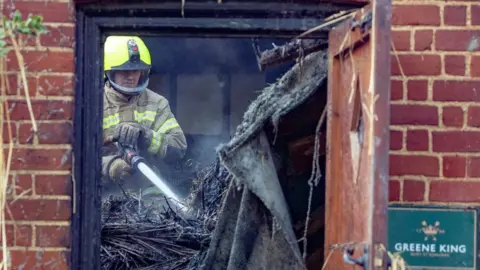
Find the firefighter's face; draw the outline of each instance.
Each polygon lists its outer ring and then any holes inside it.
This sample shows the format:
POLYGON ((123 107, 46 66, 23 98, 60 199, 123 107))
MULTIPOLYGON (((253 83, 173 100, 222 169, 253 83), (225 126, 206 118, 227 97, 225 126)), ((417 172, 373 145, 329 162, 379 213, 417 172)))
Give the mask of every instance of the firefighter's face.
POLYGON ((134 88, 138 86, 138 83, 141 75, 141 71, 139 70, 130 70, 126 71, 116 71, 114 77, 114 79, 115 83, 123 87, 134 88))

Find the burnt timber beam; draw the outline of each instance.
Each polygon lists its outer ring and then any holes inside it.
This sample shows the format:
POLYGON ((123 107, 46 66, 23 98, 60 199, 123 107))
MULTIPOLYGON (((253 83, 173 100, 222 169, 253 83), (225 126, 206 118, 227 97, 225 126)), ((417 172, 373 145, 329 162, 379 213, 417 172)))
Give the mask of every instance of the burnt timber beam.
POLYGON ((297 39, 282 46, 276 47, 272 49, 260 52, 258 47, 255 43, 253 44, 254 48, 257 58, 258 64, 260 71, 264 71, 268 67, 279 65, 288 61, 294 60, 300 57, 304 57, 309 54, 321 50, 328 48, 328 41, 321 39, 297 39))

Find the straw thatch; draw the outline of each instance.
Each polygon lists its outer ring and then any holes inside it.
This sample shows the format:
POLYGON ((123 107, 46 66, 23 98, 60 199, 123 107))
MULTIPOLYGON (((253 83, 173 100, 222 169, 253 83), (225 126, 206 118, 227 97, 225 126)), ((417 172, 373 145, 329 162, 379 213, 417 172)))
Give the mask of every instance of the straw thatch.
POLYGON ((102 270, 143 269, 196 269, 208 247, 211 233, 215 227, 216 219, 216 212, 227 184, 226 172, 219 170, 218 162, 215 162, 198 173, 194 192, 190 199, 191 210, 188 214, 179 213, 164 200, 162 210, 154 206, 159 202, 147 202, 129 193, 123 196, 108 196, 102 202, 101 257, 102 270))

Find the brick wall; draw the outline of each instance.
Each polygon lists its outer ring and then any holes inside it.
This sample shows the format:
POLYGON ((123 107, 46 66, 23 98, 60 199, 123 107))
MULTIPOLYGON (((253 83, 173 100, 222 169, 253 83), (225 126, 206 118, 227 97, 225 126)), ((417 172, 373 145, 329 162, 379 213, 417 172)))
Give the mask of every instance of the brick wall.
POLYGON ((430 203, 435 204, 476 203, 480 202, 480 157, 476 152, 480 151, 480 105, 476 102, 480 101, 480 58, 479 50, 480 42, 480 2, 472 1, 439 1, 435 0, 425 1, 394 1, 392 21, 392 37, 402 68, 398 65, 397 57, 392 53, 391 114, 390 201, 409 203, 430 203))
MULTIPOLYGON (((8 91, 9 109, 11 120, 10 125, 13 130, 14 142, 9 193, 9 209, 11 213, 7 212, 8 223, 7 228, 7 242, 9 246, 11 269, 68 269, 70 238, 71 194, 71 158, 73 91, 74 49, 74 15, 73 8, 67 0, 53 1, 29 1, 11 0, 2 2, 3 14, 9 15, 13 9, 18 9, 25 15, 32 13, 43 15, 49 34, 40 37, 21 40, 22 49, 26 64, 28 84, 34 113, 39 129, 37 137, 32 136, 31 123, 18 70, 17 60, 13 53, 8 55, 7 62, 10 91, 8 91)), ((5 125, 3 135, 5 143, 9 143, 5 125)))

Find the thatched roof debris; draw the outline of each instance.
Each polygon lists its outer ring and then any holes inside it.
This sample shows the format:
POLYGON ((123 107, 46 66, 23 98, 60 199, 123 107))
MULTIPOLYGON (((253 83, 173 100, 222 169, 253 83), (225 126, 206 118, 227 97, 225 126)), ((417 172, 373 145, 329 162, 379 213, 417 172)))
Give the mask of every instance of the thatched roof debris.
MULTIPOLYGON (((101 251, 102 269, 107 270, 114 269, 118 270, 127 269, 198 269, 207 253, 212 234, 217 223, 217 213, 223 200, 223 196, 229 185, 231 177, 224 164, 217 160, 214 164, 202 170, 197 177, 195 190, 190 200, 190 206, 198 206, 191 211, 188 216, 179 216, 173 209, 166 207, 161 211, 137 198, 131 196, 106 198, 103 202, 102 215, 102 246, 101 251)), ((326 78, 327 53, 323 51, 308 55, 274 84, 267 86, 244 114, 243 121, 237 128, 235 135, 228 143, 220 145, 217 149, 219 153, 218 158, 223 162, 258 135, 267 123, 271 123, 276 130, 280 119, 305 101, 315 93, 326 78)), ((292 245, 297 244, 291 231, 287 240, 292 245)), ((247 183, 246 179, 235 179, 239 187, 247 183)), ((295 247, 296 253, 299 257, 298 247, 295 247)), ((288 210, 279 209, 283 212, 288 210)), ((264 202, 264 198, 259 198, 264 202)))
POLYGON ((101 254, 102 270, 139 269, 143 270, 158 269, 196 269, 208 247, 211 234, 215 226, 217 209, 221 202, 222 194, 226 188, 227 178, 224 171, 219 170, 218 161, 198 173, 196 188, 190 199, 192 205, 197 205, 188 216, 181 216, 165 201, 161 203, 167 206, 160 209, 154 206, 155 202, 146 202, 131 194, 123 196, 110 196, 104 199, 102 205, 101 254))

